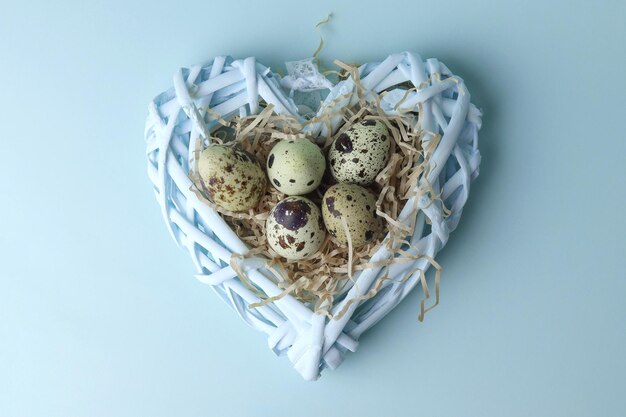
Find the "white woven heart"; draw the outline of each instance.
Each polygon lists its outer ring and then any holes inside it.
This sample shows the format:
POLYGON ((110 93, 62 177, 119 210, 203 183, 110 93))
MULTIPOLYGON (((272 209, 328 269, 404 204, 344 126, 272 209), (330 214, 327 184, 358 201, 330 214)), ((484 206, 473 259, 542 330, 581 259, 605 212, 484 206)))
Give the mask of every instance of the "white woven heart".
MULTIPOLYGON (((193 145, 197 138, 204 138, 219 125, 210 114, 217 114, 227 120, 239 115, 244 116, 258 113, 260 98, 273 105, 276 112, 304 118, 285 86, 306 91, 324 86, 325 81, 309 71, 303 75, 282 78, 251 58, 236 61, 228 57, 216 57, 212 63, 179 70, 174 77, 174 87, 156 97, 150 104, 145 133, 147 144, 148 172, 169 231, 178 244, 190 253, 200 281, 207 284, 251 326, 267 334, 270 349, 279 355, 285 354, 305 379, 316 380, 324 367, 334 369, 341 363, 346 352, 357 350, 359 336, 394 308, 421 279, 418 272, 405 281, 389 280, 372 299, 351 304, 340 320, 329 320, 289 295, 267 305, 254 309, 247 306, 260 300, 239 278, 229 263, 233 253, 244 254, 249 250, 215 211, 199 200, 192 191, 188 173, 193 160, 193 145)), ((469 192, 470 181, 477 176, 480 159, 477 143, 482 114, 470 101, 470 96, 462 80, 436 59, 423 60, 415 53, 405 52, 391 55, 382 62, 364 64, 359 68, 362 87, 373 92, 388 91, 380 105, 389 113, 408 109, 420 113, 421 128, 441 137, 431 157, 431 170, 426 179, 452 213, 445 216, 441 205, 424 195, 417 203, 420 210, 415 218, 411 210, 403 210, 398 219, 408 224, 416 221, 415 233, 411 241, 413 253, 427 255, 411 263, 393 264, 389 276, 397 277, 417 268, 425 272, 438 251, 446 244, 450 232, 456 228, 469 192), (406 94, 406 82, 418 89, 406 94)), ((252 257, 241 262, 252 283, 267 296, 274 296, 282 292, 273 282, 263 259, 252 257)), ((371 268, 354 275, 356 283, 333 308, 334 313, 341 310, 347 300, 367 292, 381 272, 381 268, 371 268)), ((355 90, 355 83, 350 78, 332 86, 324 105, 355 90)), ((310 135, 316 136, 329 134, 325 125, 307 125, 310 135)), ((386 259, 391 255, 383 245, 372 258, 374 262, 386 259)), ((333 101, 339 106, 351 105, 349 99, 333 101)), ((333 133, 341 121, 337 120, 332 126, 333 133)))

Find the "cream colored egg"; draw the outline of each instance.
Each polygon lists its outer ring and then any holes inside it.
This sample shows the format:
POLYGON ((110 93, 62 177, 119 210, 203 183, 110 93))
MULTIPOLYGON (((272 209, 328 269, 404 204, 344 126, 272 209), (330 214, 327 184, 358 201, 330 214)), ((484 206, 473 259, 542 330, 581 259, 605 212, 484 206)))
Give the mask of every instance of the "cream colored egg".
POLYGON ((267 161, 267 169, 270 182, 280 191, 288 195, 301 195, 309 193, 316 189, 319 185, 323 177, 326 166, 326 161, 319 147, 308 139, 305 138, 281 140, 274 146, 269 155, 267 161))
POLYGON ((334 178, 339 182, 345 182, 366 185, 372 183, 378 174, 385 166, 387 162, 390 146, 389 131, 383 122, 371 120, 366 120, 355 124, 348 130, 336 138, 331 145, 329 152, 329 158, 330 170, 334 178))
POLYGON ((348 245, 347 237, 343 223, 344 218, 354 247, 358 247, 375 239, 382 232, 383 221, 376 214, 376 198, 370 191, 356 184, 340 183, 329 188, 323 196, 322 207, 323 219, 327 230, 341 245, 348 245))
POLYGON ((323 226, 322 216, 318 207, 312 202, 304 197, 294 196, 282 200, 272 209, 266 222, 266 235, 268 243, 273 250, 281 256, 290 260, 297 260, 305 258, 317 252, 324 240, 326 233, 323 226))
POLYGON ((202 183, 203 190, 214 203, 223 208, 230 211, 244 211, 256 206, 265 192, 266 186, 266 176, 257 160, 253 155, 232 146, 222 145, 211 145, 201 152, 198 162, 198 170, 202 183))

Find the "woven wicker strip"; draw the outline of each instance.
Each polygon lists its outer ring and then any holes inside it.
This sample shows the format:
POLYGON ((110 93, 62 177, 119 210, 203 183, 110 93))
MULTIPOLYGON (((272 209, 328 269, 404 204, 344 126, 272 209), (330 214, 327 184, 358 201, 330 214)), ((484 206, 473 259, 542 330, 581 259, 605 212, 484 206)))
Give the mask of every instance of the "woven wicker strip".
MULTIPOLYGON (((359 337, 388 313, 419 283, 437 253, 446 243, 459 221, 470 190, 470 181, 477 176, 480 159, 477 143, 482 114, 470 101, 470 96, 462 80, 436 59, 422 60, 417 54, 406 52, 388 56, 383 62, 363 64, 359 69, 362 87, 375 92, 388 91, 381 104, 390 115, 399 110, 419 111, 421 128, 440 140, 431 157, 431 169, 424 179, 441 198, 433 201, 426 194, 407 204, 398 219, 402 222, 415 225, 410 251, 412 255, 424 255, 413 262, 395 263, 390 268, 390 277, 400 277, 417 270, 405 280, 393 279, 386 281, 374 298, 350 304, 341 319, 331 320, 321 314, 317 314, 290 294, 259 308, 249 309, 249 304, 261 301, 240 279, 230 264, 232 254, 246 254, 249 250, 216 212, 198 199, 190 189, 192 185, 188 175, 193 163, 194 144, 198 138, 205 139, 218 127, 215 114, 226 120, 258 113, 260 99, 272 105, 277 113, 288 114, 303 120, 295 103, 281 86, 280 77, 251 57, 241 60, 218 56, 211 64, 180 69, 174 76, 174 87, 159 95, 150 103, 145 133, 147 144, 148 173, 168 229, 177 244, 189 252, 200 281, 207 284, 251 326, 267 334, 270 349, 279 355, 286 355, 300 374, 307 380, 317 379, 324 368, 334 369, 342 362, 346 352, 357 350, 359 337), (406 95, 406 90, 394 87, 407 82, 418 88, 406 95), (441 202, 452 212, 445 215, 441 202), (420 209, 415 215, 412 203, 416 203, 420 209)), ((270 298, 281 293, 263 259, 252 256, 240 258, 240 265, 253 285, 270 298)), ((333 313, 340 311, 348 300, 364 295, 383 272, 381 267, 362 270, 354 276, 355 284, 332 308, 333 313)), ((349 78, 333 86, 323 105, 350 106, 350 99, 334 100, 354 91, 356 83, 349 78)), ((306 127, 314 137, 329 134, 325 125, 310 124, 306 127)), ((372 263, 392 257, 383 244, 372 258, 372 263)), ((341 120, 333 120, 332 130, 338 129, 341 120)))

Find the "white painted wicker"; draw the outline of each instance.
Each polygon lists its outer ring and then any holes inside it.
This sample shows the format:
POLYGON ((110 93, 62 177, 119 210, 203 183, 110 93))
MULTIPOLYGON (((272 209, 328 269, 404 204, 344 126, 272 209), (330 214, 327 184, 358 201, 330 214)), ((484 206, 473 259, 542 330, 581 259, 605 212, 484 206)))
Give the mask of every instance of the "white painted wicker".
MULTIPOLYGON (((418 272, 405 281, 390 279, 372 299, 351 304, 342 319, 330 320, 289 295, 267 305, 254 309, 247 306, 260 300, 239 278, 229 263, 233 253, 244 254, 249 250, 216 212, 198 199, 192 191, 188 174, 193 161, 194 144, 197 138, 205 138, 219 126, 210 113, 215 113, 227 120, 235 116, 257 114, 260 99, 272 104, 277 113, 289 114, 301 119, 298 108, 280 84, 280 76, 256 61, 253 57, 237 60, 227 57, 216 57, 211 64, 180 69, 174 76, 174 87, 159 95, 150 104, 145 133, 147 144, 148 173, 168 229, 178 245, 188 251, 197 271, 197 279, 207 284, 251 326, 267 334, 270 349, 279 355, 286 354, 296 370, 307 380, 317 379, 324 368, 335 369, 342 361, 346 352, 356 350, 360 336, 389 312, 421 281, 418 272)), ((393 114, 396 103, 400 108, 421 112, 421 129, 440 135, 440 141, 431 156, 431 168, 426 179, 452 213, 446 216, 439 201, 432 201, 426 194, 407 204, 398 219, 407 223, 416 221, 411 253, 428 255, 411 263, 399 263, 391 266, 390 275, 397 278, 416 268, 426 271, 430 265, 428 257, 433 258, 448 240, 450 232, 456 228, 470 189, 470 181, 477 176, 480 159, 477 143, 482 114, 470 101, 470 96, 462 80, 436 59, 422 60, 417 54, 406 52, 391 55, 382 62, 363 64, 359 69, 362 86, 371 91, 388 91, 381 104, 386 111, 393 114), (402 101, 406 90, 406 81, 418 88, 402 101), (410 207, 416 202, 420 208, 416 220, 410 207)), ((250 257, 242 260, 240 266, 246 271, 251 282, 266 296, 275 296, 281 292, 266 269, 264 259, 250 257)), ((338 312, 349 299, 366 293, 381 273, 381 268, 370 268, 354 275, 356 284, 333 307, 332 311, 338 312)), ((333 86, 324 104, 353 91, 356 85, 350 78, 333 86)), ((328 135, 327 128, 320 124, 306 127, 314 137, 328 135)), ((372 261, 384 260, 391 255, 383 245, 373 257, 372 261)), ((349 98, 338 102, 338 106, 350 105, 349 98)), ((339 127, 340 120, 334 120, 332 130, 339 127)))

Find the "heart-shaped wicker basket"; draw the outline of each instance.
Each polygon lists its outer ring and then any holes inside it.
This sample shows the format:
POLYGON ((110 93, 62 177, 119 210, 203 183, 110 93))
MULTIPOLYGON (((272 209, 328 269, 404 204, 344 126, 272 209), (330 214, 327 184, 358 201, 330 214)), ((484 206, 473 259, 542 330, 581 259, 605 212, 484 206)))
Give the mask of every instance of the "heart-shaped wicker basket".
MULTIPOLYGON (((216 120, 258 114, 260 100, 272 105, 276 113, 304 119, 280 76, 251 57, 241 60, 218 56, 209 64, 180 69, 174 76, 174 87, 159 95, 150 103, 145 133, 147 144, 148 173, 168 229, 178 245, 188 251, 197 271, 197 279, 207 284, 251 326, 267 334, 270 349, 279 355, 286 354, 298 372, 307 380, 317 379, 324 368, 334 369, 341 363, 346 352, 357 350, 359 336, 389 313, 420 281, 424 285, 424 273, 458 224, 469 193, 470 181, 477 176, 480 159, 477 143, 482 114, 470 101, 470 96, 462 80, 436 59, 422 60, 417 54, 406 52, 390 55, 385 61, 360 65, 358 87, 371 92, 387 91, 380 104, 386 112, 411 111, 419 114, 420 129, 438 140, 430 158, 431 168, 420 183, 429 184, 430 192, 421 194, 399 214, 398 220, 415 227, 408 251, 417 256, 413 262, 392 264, 388 271, 391 277, 402 277, 415 270, 407 279, 388 279, 370 299, 347 303, 369 292, 383 268, 373 267, 354 274, 354 284, 332 307, 331 312, 345 311, 339 319, 329 319, 289 294, 252 310, 249 305, 260 301, 259 292, 266 297, 278 296, 283 291, 275 283, 264 258, 257 257, 239 257, 237 268, 245 272, 249 281, 244 284, 231 264, 234 255, 244 255, 250 250, 217 212, 200 200, 193 190, 189 172, 194 162, 194 142, 207 137, 220 126, 216 120), (409 210, 411 205, 419 207, 419 211, 409 210)), ((352 76, 332 86, 322 106, 349 106, 357 84, 352 76)), ((332 134, 339 126, 340 120, 334 120, 330 126, 321 123, 309 125, 307 133, 314 137, 332 134)), ((373 264, 395 256, 383 244, 372 257, 373 264)), ((298 89, 296 80, 290 87, 298 89)))

